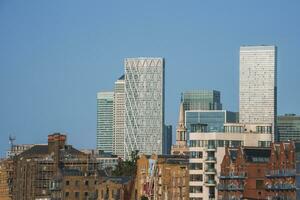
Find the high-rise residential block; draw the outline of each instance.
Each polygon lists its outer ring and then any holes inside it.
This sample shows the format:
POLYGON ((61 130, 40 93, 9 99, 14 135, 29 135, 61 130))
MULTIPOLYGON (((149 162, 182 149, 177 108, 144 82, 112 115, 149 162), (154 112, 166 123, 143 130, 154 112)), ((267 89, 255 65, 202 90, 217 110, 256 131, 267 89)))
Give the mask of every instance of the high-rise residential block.
MULTIPOLYGON (((277 50, 276 46, 241 46, 240 49, 240 92, 239 96, 240 100, 239 117, 241 123, 272 123, 273 130, 272 131, 274 135, 275 131, 275 122, 277 111, 277 50)), ((273 140, 275 139, 273 135, 273 140)))
POLYGON ((113 130, 113 111, 114 93, 112 92, 99 92, 97 95, 97 150, 101 150, 108 153, 112 153, 113 130))
POLYGON ((124 158, 125 149, 124 142, 125 144, 125 139, 124 135, 125 131, 125 79, 124 81, 125 76, 123 74, 115 83, 114 93, 114 97, 113 118, 113 154, 117 155, 122 158, 124 158))
POLYGON ((211 90, 195 90, 193 91, 187 91, 182 93, 181 96, 181 100, 183 103, 184 109, 185 111, 190 110, 220 110, 222 109, 222 105, 220 100, 221 96, 220 92, 219 91, 211 90))
POLYGON ((294 114, 285 114, 287 115, 277 117, 277 127, 278 137, 279 141, 287 141, 289 140, 300 141, 300 116, 298 116, 294 114))
POLYGON ((125 132, 125 159, 135 150, 139 150, 140 153, 149 154, 155 153, 160 154, 162 153, 162 140, 164 125, 164 59, 162 58, 138 57, 140 58, 126 58, 125 61, 125 132))

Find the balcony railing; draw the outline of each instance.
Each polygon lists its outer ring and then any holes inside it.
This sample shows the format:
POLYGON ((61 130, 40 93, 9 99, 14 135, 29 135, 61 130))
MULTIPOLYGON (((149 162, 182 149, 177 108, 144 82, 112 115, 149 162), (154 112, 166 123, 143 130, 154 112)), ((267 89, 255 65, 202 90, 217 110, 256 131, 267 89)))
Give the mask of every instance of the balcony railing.
POLYGON ((205 168, 205 173, 208 174, 215 174, 216 173, 216 169, 212 168, 207 168, 206 170, 205 168))
POLYGON ((216 149, 216 147, 212 145, 208 145, 206 148, 206 151, 215 151, 216 149))
POLYGON ((222 174, 218 177, 221 179, 245 179, 246 176, 245 173, 238 173, 240 174, 234 173, 230 173, 227 175, 222 175, 222 174))
POLYGON ((210 186, 215 186, 216 185, 216 181, 214 180, 207 180, 205 183, 205 185, 210 186))
POLYGON ((285 183, 281 184, 268 184, 265 186, 266 190, 295 190, 296 188, 297 187, 293 184, 285 183))
POLYGON ((271 178, 287 177, 294 177, 296 174, 296 170, 294 169, 289 169, 285 170, 270 170, 266 172, 266 177, 271 178))
POLYGON ((229 185, 225 184, 219 184, 218 186, 218 190, 223 191, 243 191, 244 189, 244 185, 240 185, 230 184, 229 185))
POLYGON ((216 158, 214 157, 207 157, 205 161, 206 162, 216 162, 216 158))

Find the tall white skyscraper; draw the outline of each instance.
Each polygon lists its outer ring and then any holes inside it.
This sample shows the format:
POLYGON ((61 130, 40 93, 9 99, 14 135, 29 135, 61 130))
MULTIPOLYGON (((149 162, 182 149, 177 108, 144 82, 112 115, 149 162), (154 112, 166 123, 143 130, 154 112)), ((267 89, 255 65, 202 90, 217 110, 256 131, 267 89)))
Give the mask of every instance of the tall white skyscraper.
POLYGON ((97 94, 97 150, 101 150, 108 153, 112 153, 112 147, 113 127, 113 111, 114 93, 112 92, 100 92, 98 93, 97 94))
POLYGON ((153 153, 162 154, 162 140, 164 125, 164 58, 145 58, 141 57, 139 58, 129 58, 125 59, 125 134, 125 158, 128 158, 133 150, 138 150, 142 153, 151 155, 153 153))
POLYGON ((277 113, 277 50, 276 46, 241 46, 240 50, 240 103, 239 118, 241 123, 273 123, 273 128, 272 132, 275 133, 275 121, 277 113))
POLYGON ((115 82, 114 95, 114 117, 113 138, 113 154, 117 155, 120 157, 124 158, 125 154, 124 156, 125 150, 124 152, 125 145, 124 147, 125 139, 124 135, 125 129, 125 79, 124 81, 125 76, 123 75, 115 82))

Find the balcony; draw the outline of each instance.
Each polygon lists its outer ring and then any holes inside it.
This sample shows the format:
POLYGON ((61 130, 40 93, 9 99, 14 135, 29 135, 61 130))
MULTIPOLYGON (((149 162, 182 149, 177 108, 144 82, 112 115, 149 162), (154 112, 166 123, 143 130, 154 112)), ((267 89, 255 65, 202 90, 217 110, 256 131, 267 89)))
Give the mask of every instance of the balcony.
POLYGON ((205 174, 216 174, 216 169, 212 168, 209 168, 205 169, 205 174))
POLYGON ((268 184, 265 186, 266 190, 296 190, 296 186, 294 184, 284 183, 282 184, 268 184))
POLYGON ((223 175, 219 176, 219 179, 245 179, 246 175, 245 177, 245 173, 238 173, 240 174, 236 173, 230 173, 227 175, 223 175))
POLYGON ((218 190, 221 191, 243 191, 244 189, 244 185, 228 184, 230 185, 224 184, 219 184, 218 186, 218 190))
POLYGON ((208 145, 206 149, 204 150, 208 152, 209 151, 216 151, 216 147, 212 145, 208 145))
POLYGON ((208 180, 205 182, 205 186, 209 186, 207 187, 212 186, 216 186, 216 181, 214 180, 208 180))
POLYGON ((214 157, 207 157, 205 161, 207 163, 216 163, 216 158, 214 157))
POLYGON ((296 170, 294 169, 288 169, 286 170, 270 170, 266 172, 266 177, 269 178, 273 178, 288 177, 292 177, 296 176, 296 170))

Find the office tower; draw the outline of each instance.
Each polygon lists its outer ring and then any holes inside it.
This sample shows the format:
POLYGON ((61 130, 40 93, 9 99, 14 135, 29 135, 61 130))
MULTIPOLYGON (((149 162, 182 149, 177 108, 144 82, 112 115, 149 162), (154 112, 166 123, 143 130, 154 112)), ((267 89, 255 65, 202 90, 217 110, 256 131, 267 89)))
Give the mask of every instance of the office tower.
POLYGON ((188 130, 188 132, 195 132, 195 130, 191 130, 191 128, 197 128, 196 124, 206 124, 207 130, 205 131, 210 132, 224 132, 224 124, 227 123, 234 123, 238 122, 237 115, 235 112, 232 112, 224 110, 193 110, 189 111, 185 111, 185 123, 186 127, 188 130))
POLYGON ((120 156, 118 157, 124 158, 124 146, 125 140, 124 136, 125 124, 125 79, 124 81, 125 76, 123 75, 115 82, 114 95, 114 104, 113 131, 113 154, 120 156))
POLYGON ((164 125, 164 58, 145 58, 141 57, 139 58, 129 58, 125 59, 125 134, 125 158, 129 157, 132 151, 137 150, 141 153, 152 155, 152 153, 161 154, 162 152, 162 140, 164 125))
POLYGON ((101 150, 108 153, 112 153, 112 147, 113 127, 113 111, 114 93, 112 92, 99 92, 97 95, 97 150, 101 150))
POLYGON ((172 125, 166 125, 164 126, 163 141, 163 154, 171 154, 172 138, 172 125))
MULTIPOLYGON (((273 123, 272 129, 273 128, 272 132, 275 133, 275 122, 277 111, 277 50, 276 46, 241 46, 240 49, 240 92, 239 96, 240 98, 240 108, 239 117, 241 123, 273 123)), ((273 139, 274 141, 274 134, 273 139)))
POLYGON ((222 109, 222 105, 220 100, 221 96, 219 91, 211 90, 196 90, 192 91, 187 91, 182 93, 181 96, 181 100, 183 103, 184 109, 185 111, 190 110, 220 110, 222 109))
POLYGON ((188 149, 187 138, 187 130, 185 126, 185 113, 183 104, 181 101, 179 112, 179 116, 178 123, 176 131, 176 144, 172 145, 171 155, 189 155, 188 149))
POLYGON ((283 116, 278 116, 277 119, 277 127, 278 137, 279 141, 286 141, 291 140, 300 141, 300 116, 296 116, 295 114, 286 114, 283 116))

